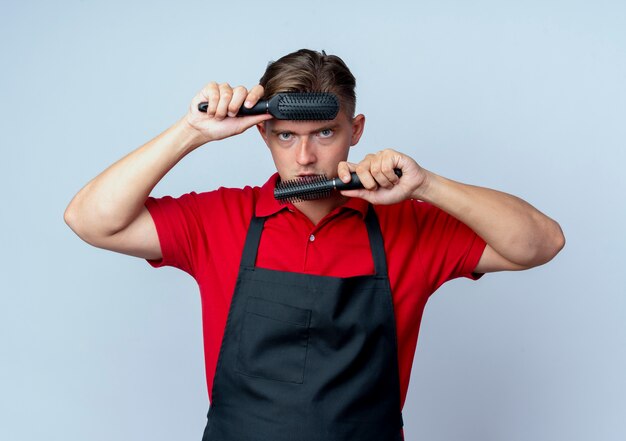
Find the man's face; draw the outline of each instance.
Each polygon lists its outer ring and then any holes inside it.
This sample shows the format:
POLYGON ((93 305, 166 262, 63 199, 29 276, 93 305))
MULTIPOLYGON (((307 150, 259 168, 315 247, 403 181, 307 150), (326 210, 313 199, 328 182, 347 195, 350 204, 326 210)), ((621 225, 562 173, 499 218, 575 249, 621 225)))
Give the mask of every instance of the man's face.
POLYGON ((365 119, 363 115, 358 115, 351 120, 344 112, 340 112, 334 120, 326 121, 315 121, 269 120, 257 126, 271 152, 273 159, 281 180, 289 180, 303 176, 324 174, 328 177, 337 177, 337 163, 347 160, 350 147, 358 142, 363 130, 365 119))

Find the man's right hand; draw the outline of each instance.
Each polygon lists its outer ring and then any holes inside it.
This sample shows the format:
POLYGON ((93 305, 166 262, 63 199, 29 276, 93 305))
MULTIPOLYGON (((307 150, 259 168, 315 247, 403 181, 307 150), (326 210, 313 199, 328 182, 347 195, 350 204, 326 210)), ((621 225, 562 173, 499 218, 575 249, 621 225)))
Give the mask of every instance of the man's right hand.
POLYGON ((249 107, 256 104, 263 95, 263 86, 257 85, 248 92, 244 87, 231 88, 227 83, 219 85, 213 82, 204 87, 193 99, 188 113, 164 132, 110 166, 89 182, 70 202, 64 216, 65 221, 76 234, 91 245, 118 252, 148 259, 161 259, 162 253, 155 225, 145 205, 145 201, 154 187, 170 169, 187 154, 206 142, 222 139, 241 133, 256 124, 272 118, 270 114, 253 116, 235 117, 242 104, 249 101, 249 107), (198 111, 198 103, 208 101, 208 113, 198 111))
POLYGON ((271 114, 237 117, 235 116, 243 104, 250 109, 261 99, 264 93, 264 88, 258 84, 248 91, 243 85, 233 88, 227 83, 221 83, 211 82, 204 87, 192 100, 189 110, 184 119, 189 126, 197 132, 202 143, 223 139, 238 134, 259 123, 272 118, 271 114), (199 111, 197 106, 202 102, 208 102, 208 108, 206 113, 199 111))

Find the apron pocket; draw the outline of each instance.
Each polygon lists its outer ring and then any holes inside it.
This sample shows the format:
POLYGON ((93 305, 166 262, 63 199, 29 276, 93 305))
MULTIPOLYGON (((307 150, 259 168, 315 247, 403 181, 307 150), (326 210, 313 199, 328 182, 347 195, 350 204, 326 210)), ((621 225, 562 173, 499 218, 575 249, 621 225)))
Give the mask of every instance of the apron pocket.
POLYGON ((311 310, 299 308, 254 297, 249 297, 247 302, 245 315, 240 335, 239 347, 236 371, 245 375, 284 382, 303 383, 305 366, 308 344, 311 310))

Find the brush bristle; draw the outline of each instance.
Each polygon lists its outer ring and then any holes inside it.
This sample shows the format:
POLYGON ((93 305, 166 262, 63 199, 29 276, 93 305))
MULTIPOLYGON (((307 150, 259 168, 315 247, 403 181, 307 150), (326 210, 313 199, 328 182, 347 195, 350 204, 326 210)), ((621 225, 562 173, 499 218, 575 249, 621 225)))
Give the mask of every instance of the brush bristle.
POLYGON ((283 117, 292 120, 331 120, 335 118, 339 109, 339 103, 334 95, 327 93, 322 93, 313 92, 309 93, 296 93, 286 94, 278 101, 278 110, 283 117))
POLYGON ((328 197, 333 189, 333 184, 323 175, 295 179, 278 183, 275 188, 274 193, 274 197, 281 202, 285 203, 289 202, 293 203, 298 202, 321 199, 328 197))

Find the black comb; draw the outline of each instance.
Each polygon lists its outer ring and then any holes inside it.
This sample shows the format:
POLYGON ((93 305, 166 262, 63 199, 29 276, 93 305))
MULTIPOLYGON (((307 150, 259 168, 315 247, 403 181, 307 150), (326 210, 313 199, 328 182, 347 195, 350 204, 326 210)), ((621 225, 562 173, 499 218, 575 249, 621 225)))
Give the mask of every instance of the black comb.
MULTIPOLYGON (((269 113, 277 119, 282 120, 331 120, 335 118, 339 110, 339 103, 337 98, 333 93, 319 92, 308 92, 306 93, 280 93, 268 100, 261 100, 256 105, 251 108, 241 107, 236 116, 258 115, 269 113)), ((201 102, 198 106, 199 111, 203 112, 207 112, 208 102, 201 102)))
MULTIPOLYGON (((338 178, 329 179, 322 175, 307 177, 281 182, 277 184, 274 190, 274 198, 283 203, 290 202, 298 202, 321 199, 329 197, 334 190, 345 190, 360 189, 364 188, 356 172, 352 172, 350 182, 345 183, 338 178)), ((398 177, 402 177, 402 171, 394 168, 394 172, 398 177)))

